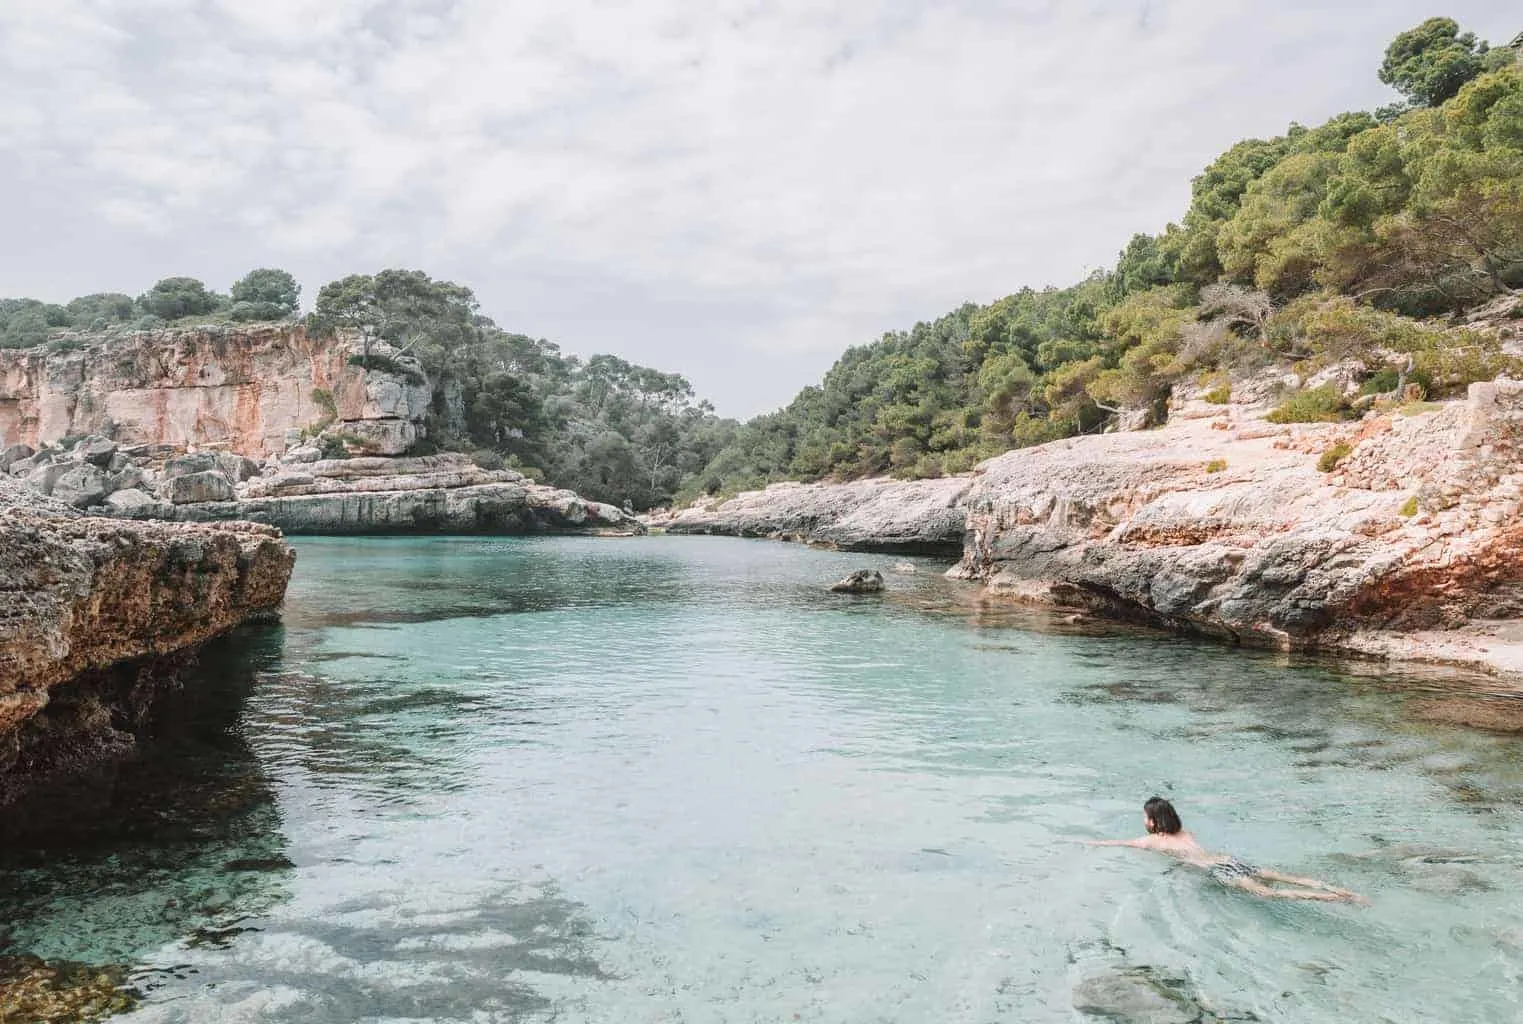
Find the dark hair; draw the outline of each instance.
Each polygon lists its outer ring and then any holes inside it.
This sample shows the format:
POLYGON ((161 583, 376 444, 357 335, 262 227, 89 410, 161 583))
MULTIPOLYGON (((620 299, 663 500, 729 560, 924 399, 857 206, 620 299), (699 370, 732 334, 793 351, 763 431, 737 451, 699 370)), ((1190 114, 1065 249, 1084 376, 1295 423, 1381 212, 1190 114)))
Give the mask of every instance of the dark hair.
POLYGON ((1144 804, 1144 811, 1150 822, 1149 833, 1177 834, 1182 830, 1182 823, 1175 809, 1170 802, 1160 797, 1154 796, 1144 804))

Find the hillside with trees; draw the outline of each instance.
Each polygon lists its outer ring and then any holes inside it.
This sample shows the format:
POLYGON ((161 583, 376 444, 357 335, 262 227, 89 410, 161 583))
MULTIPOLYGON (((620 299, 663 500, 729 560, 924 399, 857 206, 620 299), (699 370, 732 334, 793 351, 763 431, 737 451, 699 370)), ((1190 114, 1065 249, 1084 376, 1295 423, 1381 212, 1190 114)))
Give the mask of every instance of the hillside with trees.
MULTIPOLYGON (((1293 366, 1305 377, 1335 362, 1356 361, 1371 393, 1411 384, 1438 398, 1517 366, 1492 332, 1463 325, 1463 315, 1523 286, 1523 71, 1518 44, 1493 50, 1447 18, 1433 18, 1393 40, 1377 75, 1403 99, 1374 113, 1344 113, 1315 128, 1292 124, 1283 136, 1239 141, 1193 180, 1191 204, 1179 223, 1129 241, 1112 268, 1065 288, 1025 288, 987 305, 969 305, 845 353, 818 386, 805 388, 785 409, 750 421, 693 481, 689 493, 731 491, 784 479, 847 478, 885 473, 922 477, 958 472, 1003 451, 1080 433, 1161 420, 1171 387, 1190 380, 1225 401, 1233 379, 1273 363, 1293 366)), ((1337 418, 1350 412, 1341 395, 1286 395, 1281 417, 1337 418)))

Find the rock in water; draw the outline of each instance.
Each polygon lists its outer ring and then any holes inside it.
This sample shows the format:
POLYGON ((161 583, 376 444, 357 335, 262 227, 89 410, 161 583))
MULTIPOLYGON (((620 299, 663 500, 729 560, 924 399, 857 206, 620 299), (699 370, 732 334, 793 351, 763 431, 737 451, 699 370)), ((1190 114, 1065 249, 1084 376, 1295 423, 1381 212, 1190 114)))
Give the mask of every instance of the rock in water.
POLYGON ((884 588, 883 576, 877 570, 863 569, 858 570, 831 586, 830 591, 838 593, 861 594, 880 593, 884 588))
POLYGON ((895 563, 892 567, 892 571, 903 574, 912 574, 917 572, 917 567, 912 563, 905 562, 895 563))

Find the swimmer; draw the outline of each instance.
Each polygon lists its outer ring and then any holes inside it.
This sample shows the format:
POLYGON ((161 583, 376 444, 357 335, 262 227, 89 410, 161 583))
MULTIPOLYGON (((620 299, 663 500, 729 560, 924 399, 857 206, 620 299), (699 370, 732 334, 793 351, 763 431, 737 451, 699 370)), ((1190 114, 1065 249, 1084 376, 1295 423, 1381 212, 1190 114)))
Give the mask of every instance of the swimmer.
POLYGON ((1192 866, 1204 869, 1218 882, 1262 897, 1303 900, 1369 903, 1363 896, 1318 881, 1255 867, 1230 856, 1210 853, 1202 848, 1191 834, 1185 831, 1174 807, 1165 798, 1153 797, 1144 804, 1144 824, 1148 835, 1133 840, 1094 840, 1086 843, 1093 846, 1124 846, 1164 853, 1192 866))

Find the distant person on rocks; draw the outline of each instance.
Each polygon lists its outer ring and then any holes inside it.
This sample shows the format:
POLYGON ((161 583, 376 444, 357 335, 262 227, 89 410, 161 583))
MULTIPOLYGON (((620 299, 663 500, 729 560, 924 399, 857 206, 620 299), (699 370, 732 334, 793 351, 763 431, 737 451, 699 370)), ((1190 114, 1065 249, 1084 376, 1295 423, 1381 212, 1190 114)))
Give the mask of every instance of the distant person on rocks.
POLYGON ((1148 835, 1136 839, 1087 841, 1088 846, 1124 846, 1164 853, 1192 866, 1206 870, 1216 881, 1261 897, 1369 904, 1368 900, 1354 893, 1316 880, 1294 876, 1252 866, 1230 856, 1208 852, 1199 845, 1192 834, 1183 830, 1179 815, 1169 801, 1155 796, 1144 804, 1144 824, 1148 835))

